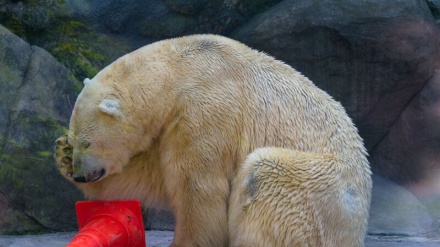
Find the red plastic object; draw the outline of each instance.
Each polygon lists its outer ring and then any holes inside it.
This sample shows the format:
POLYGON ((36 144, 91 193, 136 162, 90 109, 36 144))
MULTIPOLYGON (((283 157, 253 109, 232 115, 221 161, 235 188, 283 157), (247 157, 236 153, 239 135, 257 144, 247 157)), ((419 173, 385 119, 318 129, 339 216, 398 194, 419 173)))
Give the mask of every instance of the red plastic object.
POLYGON ((80 201, 75 204, 78 221, 79 231, 77 234, 67 246, 68 247, 146 247, 145 234, 140 205, 140 201, 132 201, 80 201))

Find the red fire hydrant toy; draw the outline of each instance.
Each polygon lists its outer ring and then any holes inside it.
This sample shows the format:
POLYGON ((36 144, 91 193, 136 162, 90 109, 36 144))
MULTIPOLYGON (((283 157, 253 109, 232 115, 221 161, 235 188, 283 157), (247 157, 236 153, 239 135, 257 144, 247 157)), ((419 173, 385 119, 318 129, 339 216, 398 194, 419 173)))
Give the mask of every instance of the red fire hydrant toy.
POLYGON ((77 234, 67 246, 68 247, 146 247, 145 234, 140 205, 139 201, 80 201, 75 204, 78 221, 79 231, 77 234))

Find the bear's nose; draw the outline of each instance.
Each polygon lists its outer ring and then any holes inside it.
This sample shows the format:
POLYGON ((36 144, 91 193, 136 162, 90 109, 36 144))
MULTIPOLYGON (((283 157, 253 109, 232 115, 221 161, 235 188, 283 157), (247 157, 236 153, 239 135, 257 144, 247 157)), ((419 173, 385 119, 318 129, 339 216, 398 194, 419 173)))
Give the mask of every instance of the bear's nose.
POLYGON ((73 177, 73 178, 75 182, 84 183, 86 182, 86 178, 84 176, 81 176, 77 177, 73 177))

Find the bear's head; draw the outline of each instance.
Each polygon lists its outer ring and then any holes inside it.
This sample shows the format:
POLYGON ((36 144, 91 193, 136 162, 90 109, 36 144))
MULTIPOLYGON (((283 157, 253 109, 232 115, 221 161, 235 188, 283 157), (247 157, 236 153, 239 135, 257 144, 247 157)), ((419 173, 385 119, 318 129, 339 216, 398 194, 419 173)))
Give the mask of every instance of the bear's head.
POLYGON ((122 171, 132 157, 147 150, 150 146, 154 139, 158 138, 161 132, 175 110, 177 103, 178 92, 175 85, 176 77, 171 72, 169 64, 174 58, 170 56, 164 56, 162 52, 157 51, 158 45, 154 46, 150 45, 120 58, 102 70, 92 79, 85 79, 83 89, 79 95, 74 107, 70 122, 68 142, 73 146, 73 180, 77 182, 92 182, 122 171))
POLYGON ((77 99, 71 118, 68 140, 69 144, 73 147, 72 163, 73 167, 73 172, 72 176, 74 181, 84 183, 96 181, 115 173, 121 172, 124 166, 128 163, 130 158, 140 151, 139 146, 148 146, 149 144, 143 143, 144 130, 140 121, 132 116, 132 111, 128 105, 130 104, 125 97, 124 92, 114 87, 102 82, 96 76, 93 80, 86 79, 84 82, 84 87, 77 99))

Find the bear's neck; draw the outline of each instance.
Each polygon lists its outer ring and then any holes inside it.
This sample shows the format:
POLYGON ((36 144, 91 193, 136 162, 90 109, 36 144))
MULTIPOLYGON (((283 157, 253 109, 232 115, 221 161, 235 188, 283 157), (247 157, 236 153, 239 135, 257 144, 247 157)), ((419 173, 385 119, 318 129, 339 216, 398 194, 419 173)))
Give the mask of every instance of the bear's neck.
POLYGON ((148 82, 139 81, 135 88, 138 89, 137 95, 139 95, 135 104, 138 112, 133 115, 139 118, 134 121, 140 121, 148 138, 157 138, 160 134, 167 121, 171 120, 177 109, 176 103, 178 95, 176 88, 173 84, 174 82, 170 77, 158 78, 144 77, 148 78, 148 82))

